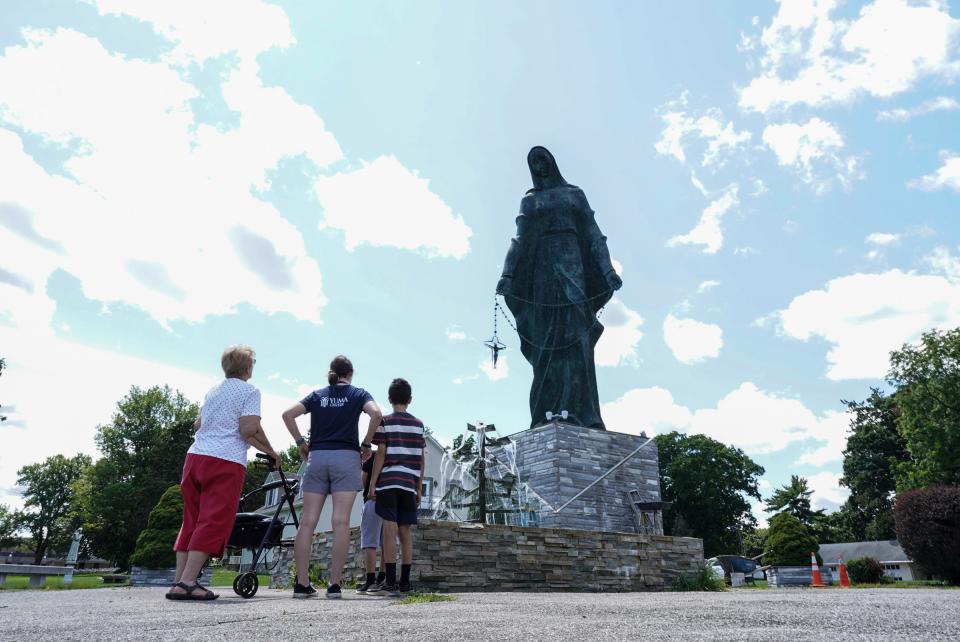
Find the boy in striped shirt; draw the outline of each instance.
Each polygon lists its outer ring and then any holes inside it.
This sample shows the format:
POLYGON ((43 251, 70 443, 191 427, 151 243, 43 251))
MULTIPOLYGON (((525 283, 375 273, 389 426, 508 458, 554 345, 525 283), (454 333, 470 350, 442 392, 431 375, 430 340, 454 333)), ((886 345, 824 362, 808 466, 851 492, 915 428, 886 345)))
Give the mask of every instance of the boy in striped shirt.
POLYGON ((386 577, 384 591, 392 596, 411 591, 410 574, 412 559, 412 538, 410 526, 416 524, 424 471, 424 452, 425 444, 423 423, 406 411, 412 399, 411 386, 405 379, 393 379, 388 391, 389 400, 394 412, 385 416, 373 440, 378 446, 370 482, 375 494, 375 511, 383 519, 383 559, 389 562, 385 563, 386 577), (398 587, 396 573, 396 539, 399 534, 402 562, 398 587))

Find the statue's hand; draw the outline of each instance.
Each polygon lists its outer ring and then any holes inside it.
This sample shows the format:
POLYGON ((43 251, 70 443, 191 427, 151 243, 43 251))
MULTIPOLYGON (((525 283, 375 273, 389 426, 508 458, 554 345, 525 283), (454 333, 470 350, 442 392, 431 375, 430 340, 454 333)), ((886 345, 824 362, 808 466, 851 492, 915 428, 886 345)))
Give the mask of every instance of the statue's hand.
POLYGON ((512 288, 512 277, 504 276, 499 281, 497 285, 496 292, 497 294, 505 296, 509 295, 512 288))
POLYGON ((615 291, 620 289, 622 286, 622 280, 618 274, 614 271, 610 271, 606 277, 607 284, 609 288, 615 291))

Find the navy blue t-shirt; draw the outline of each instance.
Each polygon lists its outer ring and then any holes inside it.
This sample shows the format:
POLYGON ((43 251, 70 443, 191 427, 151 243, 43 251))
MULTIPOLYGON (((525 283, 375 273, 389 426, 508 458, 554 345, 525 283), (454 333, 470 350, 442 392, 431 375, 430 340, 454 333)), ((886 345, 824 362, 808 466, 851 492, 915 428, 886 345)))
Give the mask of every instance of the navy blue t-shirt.
POLYGON ((347 384, 326 387, 312 392, 300 402, 310 415, 311 421, 309 446, 310 450, 334 450, 347 449, 360 450, 358 430, 358 420, 364 405, 374 399, 366 390, 347 384))

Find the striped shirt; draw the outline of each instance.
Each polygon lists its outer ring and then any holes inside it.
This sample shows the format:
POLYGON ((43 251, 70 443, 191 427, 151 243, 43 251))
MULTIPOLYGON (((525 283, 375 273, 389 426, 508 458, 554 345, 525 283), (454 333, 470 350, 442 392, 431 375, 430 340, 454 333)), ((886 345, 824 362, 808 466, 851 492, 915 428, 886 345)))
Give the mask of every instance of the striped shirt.
POLYGON ((378 428, 373 441, 381 448, 386 448, 385 459, 377 482, 376 491, 394 488, 416 493, 421 476, 421 461, 425 446, 423 423, 411 414, 404 412, 396 412, 383 417, 383 424, 378 428))

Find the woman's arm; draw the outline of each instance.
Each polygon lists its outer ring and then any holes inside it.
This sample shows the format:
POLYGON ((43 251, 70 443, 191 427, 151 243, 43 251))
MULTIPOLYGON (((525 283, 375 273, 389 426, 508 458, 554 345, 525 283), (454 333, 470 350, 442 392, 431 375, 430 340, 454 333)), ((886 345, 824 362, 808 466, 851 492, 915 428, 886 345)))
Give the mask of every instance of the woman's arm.
POLYGON ((201 406, 200 410, 197 415, 193 424, 193 428, 194 432, 200 431, 201 423, 202 408, 201 406))
POLYGON ((262 428, 260 417, 256 416, 241 416, 239 422, 240 433, 247 443, 259 450, 269 455, 274 459, 275 465, 279 467, 281 462, 280 456, 272 447, 262 428))
POLYGON ((309 445, 298 429, 296 418, 306 413, 306 409, 303 404, 298 402, 282 413, 283 422, 296 443, 298 447, 302 459, 305 460, 309 457, 309 445))
POLYGON ((367 432, 362 444, 362 461, 369 459, 371 451, 370 446, 377 430, 381 423, 382 417, 381 411, 375 401, 371 400, 365 403, 363 407, 363 412, 367 414, 370 418, 367 432))

